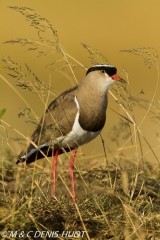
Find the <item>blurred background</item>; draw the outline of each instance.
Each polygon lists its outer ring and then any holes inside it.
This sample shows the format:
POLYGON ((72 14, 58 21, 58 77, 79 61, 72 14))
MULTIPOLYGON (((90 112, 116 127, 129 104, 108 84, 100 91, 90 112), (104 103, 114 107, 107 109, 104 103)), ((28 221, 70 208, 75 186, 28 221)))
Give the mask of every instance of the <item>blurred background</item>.
MULTIPOLYGON (((150 111, 141 125, 140 129, 154 151, 157 157, 160 158, 160 131, 159 127, 160 113, 160 88, 158 84, 159 76, 159 69, 145 65, 143 56, 122 52, 123 49, 143 48, 154 53, 153 47, 159 55, 160 49, 160 27, 159 29, 160 16, 159 12, 160 4, 159 0, 151 1, 147 0, 135 1, 121 0, 123 1, 94 0, 90 1, 70 0, 66 1, 60 0, 32 1, 22 0, 1 0, 0 16, 1 16, 0 26, 1 32, 0 36, 1 52, 1 56, 9 56, 12 60, 25 69, 25 63, 29 67, 40 80, 52 86, 54 95, 50 97, 49 101, 66 89, 71 87, 77 83, 68 68, 63 71, 56 71, 57 67, 61 65, 61 62, 46 68, 47 64, 62 58, 57 53, 39 57, 36 51, 27 51, 27 48, 18 44, 3 44, 3 42, 13 39, 20 38, 31 40, 38 40, 37 30, 33 27, 29 26, 29 23, 23 15, 7 7, 9 6, 28 7, 34 9, 36 13, 47 19, 58 33, 60 44, 64 50, 87 68, 92 65, 88 51, 80 44, 83 43, 103 54, 109 60, 107 61, 118 68, 118 75, 126 79, 128 74, 128 88, 132 97, 136 99, 142 98, 143 107, 138 100, 135 104, 134 111, 129 113, 134 117, 137 124, 140 124, 153 97, 155 97, 150 111), (123 73, 125 68, 127 72, 126 77, 123 73)), ((25 103, 11 87, 12 86, 21 94, 39 118, 41 117, 44 111, 44 105, 39 97, 31 91, 17 87, 13 78, 9 76, 5 64, 0 62, 1 75, 10 83, 8 85, 1 77, 0 84, 0 109, 6 108, 6 112, 2 119, 12 127, 8 127, 3 124, 6 128, 1 127, 1 134, 8 142, 2 141, 1 149, 8 149, 11 147, 15 155, 21 151, 23 146, 13 139, 21 136, 12 129, 14 128, 26 136, 30 136, 35 127, 34 125, 26 123, 24 117, 17 117, 21 109, 27 107, 25 103)), ((107 121, 102 133, 107 152, 111 156, 117 156, 119 150, 127 141, 129 137, 121 126, 121 121, 118 115, 108 108, 107 113, 107 121)), ((100 156, 104 158, 104 154, 100 136, 93 141, 82 148, 82 151, 87 157, 95 155, 98 162, 100 156)), ((143 148, 146 160, 155 164, 157 163, 155 156, 150 150, 144 140, 142 139, 143 148)), ((115 101, 111 95, 109 95, 109 107, 113 109, 120 114, 125 115, 121 107, 115 101)), ((78 67, 73 70, 78 82, 85 76, 86 69, 78 67)), ((130 140, 124 147, 124 153, 126 158, 130 158, 133 153, 130 140)), ((45 37, 49 39, 53 37, 49 32, 45 37)))

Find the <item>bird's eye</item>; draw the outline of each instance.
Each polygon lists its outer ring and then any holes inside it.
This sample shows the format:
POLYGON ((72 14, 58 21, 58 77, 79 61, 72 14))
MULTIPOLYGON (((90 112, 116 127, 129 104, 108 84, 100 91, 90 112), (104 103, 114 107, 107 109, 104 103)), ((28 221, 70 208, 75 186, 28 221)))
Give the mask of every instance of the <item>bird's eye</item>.
POLYGON ((100 70, 101 73, 105 73, 105 70, 100 70))

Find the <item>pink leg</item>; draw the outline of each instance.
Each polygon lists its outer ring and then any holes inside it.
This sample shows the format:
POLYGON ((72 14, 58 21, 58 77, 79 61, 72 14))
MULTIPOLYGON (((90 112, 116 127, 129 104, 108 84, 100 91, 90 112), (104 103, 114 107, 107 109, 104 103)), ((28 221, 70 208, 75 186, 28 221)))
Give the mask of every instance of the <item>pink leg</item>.
POLYGON ((56 192, 56 169, 58 161, 57 163, 57 161, 60 149, 57 149, 54 157, 52 163, 52 172, 53 176, 52 174, 53 178, 53 194, 52 197, 53 195, 53 200, 57 200, 55 196, 56 192))
POLYGON ((76 202, 76 194, 75 189, 74 176, 73 172, 74 166, 74 161, 76 156, 77 150, 73 150, 73 155, 70 160, 69 166, 70 176, 72 184, 72 189, 73 201, 76 202))

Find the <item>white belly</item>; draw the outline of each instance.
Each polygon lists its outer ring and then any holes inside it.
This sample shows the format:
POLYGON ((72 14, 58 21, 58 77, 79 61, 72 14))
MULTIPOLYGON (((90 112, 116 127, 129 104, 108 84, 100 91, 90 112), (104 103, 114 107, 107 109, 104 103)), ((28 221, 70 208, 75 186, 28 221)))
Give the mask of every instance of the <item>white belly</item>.
POLYGON ((77 148, 77 147, 85 144, 89 142, 95 138, 99 135, 101 131, 95 132, 88 132, 84 130, 80 127, 78 130, 78 131, 73 130, 65 137, 61 143, 63 148, 68 147, 73 148, 77 148))

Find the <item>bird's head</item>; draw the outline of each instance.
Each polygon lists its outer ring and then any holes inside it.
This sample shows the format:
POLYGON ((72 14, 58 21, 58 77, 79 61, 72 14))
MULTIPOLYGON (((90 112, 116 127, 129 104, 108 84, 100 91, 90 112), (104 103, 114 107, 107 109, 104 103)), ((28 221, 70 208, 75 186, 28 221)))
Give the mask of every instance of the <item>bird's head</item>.
POLYGON ((87 73, 86 74, 87 78, 89 78, 93 80, 97 83, 106 88, 107 90, 117 81, 124 83, 126 83, 126 81, 118 76, 116 73, 117 73, 117 69, 114 66, 105 64, 98 64, 100 65, 95 65, 88 69, 87 73))

